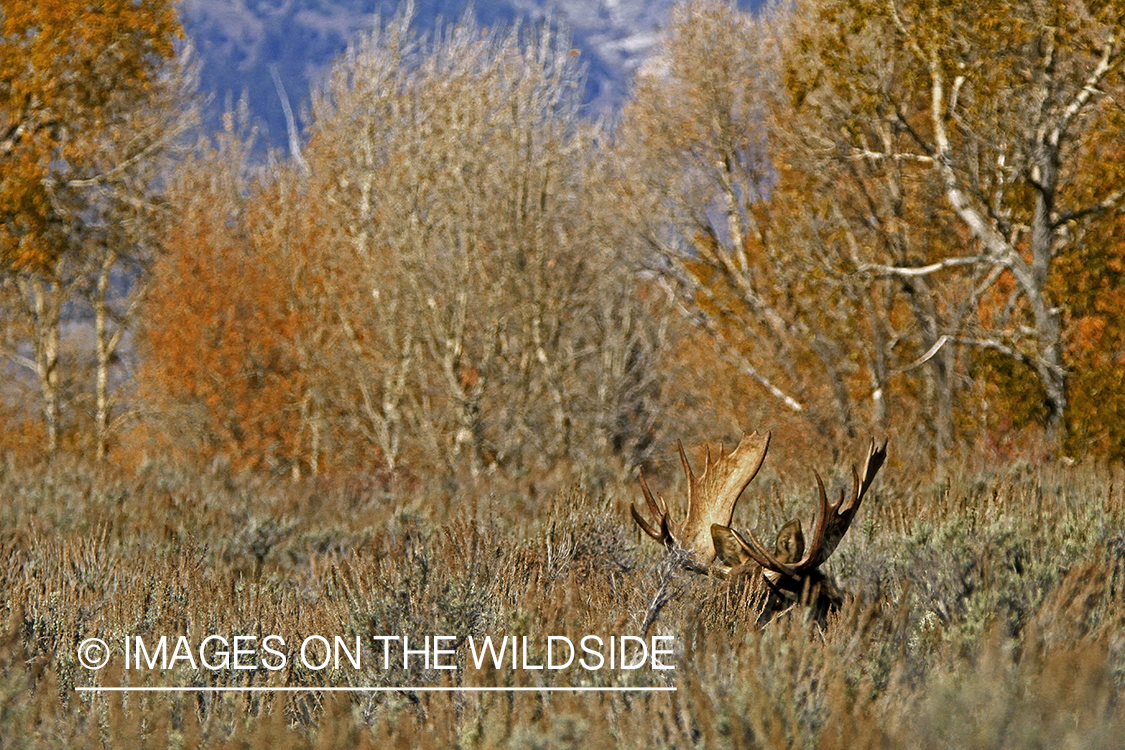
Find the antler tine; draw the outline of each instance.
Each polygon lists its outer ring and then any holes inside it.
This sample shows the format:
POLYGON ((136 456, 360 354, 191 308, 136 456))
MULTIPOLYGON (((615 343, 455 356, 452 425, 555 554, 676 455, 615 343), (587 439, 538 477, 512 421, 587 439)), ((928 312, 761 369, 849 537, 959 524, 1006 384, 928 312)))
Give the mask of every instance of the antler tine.
POLYGON ((760 543, 751 531, 747 530, 748 539, 736 529, 730 528, 742 548, 754 561, 766 569, 792 577, 796 577, 800 574, 797 569, 781 562, 760 543))
POLYGON ((643 469, 640 469, 640 482, 644 498, 651 513, 658 522, 661 530, 659 531, 645 520, 637 510, 635 505, 631 504, 630 509, 633 518, 638 525, 652 538, 663 543, 668 544, 671 539, 667 518, 668 514, 667 507, 662 497, 659 496, 659 505, 650 490, 644 477, 643 469))
MULTIPOLYGON (((865 461, 862 481, 859 486, 855 491, 856 495, 856 503, 857 505, 870 486, 879 470, 885 461, 887 452, 887 440, 885 440, 882 446, 877 449, 875 446, 875 442, 872 438, 868 455, 865 461)), ((853 475, 855 474, 853 467, 853 475)))
POLYGON ((643 467, 640 470, 640 481, 642 492, 650 511, 654 517, 659 518, 668 514, 667 506, 661 495, 656 495, 659 499, 659 503, 655 500, 644 476, 643 467))
POLYGON ((812 542, 807 554, 794 566, 796 570, 801 572, 817 568, 826 561, 834 551, 845 534, 875 476, 885 460, 887 441, 878 450, 873 439, 865 462, 862 482, 853 465, 853 491, 851 497, 847 499, 842 488, 839 500, 833 504, 829 504, 823 482, 819 474, 814 472, 818 484, 819 502, 819 512, 814 528, 812 542))
POLYGON ((689 513, 695 502, 695 497, 696 479, 690 465, 689 460, 683 447, 682 442, 678 440, 677 443, 682 465, 687 483, 687 489, 688 511, 689 513))
POLYGON ((637 510, 634 504, 629 507, 634 520, 642 529, 647 534, 658 541, 662 541, 661 534, 644 519, 637 510))
POLYGON ((818 488, 818 509, 811 541, 808 553, 794 566, 798 570, 805 570, 814 568, 823 563, 827 556, 818 561, 816 558, 824 547, 830 515, 834 515, 840 503, 831 506, 828 500, 824 483, 819 473, 814 470, 814 474, 818 488))

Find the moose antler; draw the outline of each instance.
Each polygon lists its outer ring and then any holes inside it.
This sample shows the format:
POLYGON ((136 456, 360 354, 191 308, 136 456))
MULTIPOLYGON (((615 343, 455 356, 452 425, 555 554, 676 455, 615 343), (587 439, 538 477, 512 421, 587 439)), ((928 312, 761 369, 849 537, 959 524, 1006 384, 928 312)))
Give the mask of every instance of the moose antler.
POLYGON ((767 622, 775 615, 799 603, 810 608, 816 621, 824 623, 828 613, 841 606, 845 596, 819 568, 830 557, 851 525, 865 495, 887 456, 887 442, 878 448, 872 440, 861 475, 853 468, 853 487, 849 498, 842 489, 838 502, 829 503, 823 480, 815 473, 819 495, 819 510, 807 551, 799 519, 786 522, 778 534, 774 552, 767 550, 751 532, 741 533, 730 527, 733 511, 742 492, 758 472, 771 441, 768 433, 746 435, 729 457, 721 449, 718 460, 712 461, 709 449, 702 474, 696 479, 681 444, 679 449, 688 485, 688 509, 682 524, 671 520, 664 498, 652 494, 642 472, 641 488, 656 525, 647 522, 633 505, 630 509, 635 522, 650 536, 669 547, 679 547, 690 552, 700 566, 688 563, 690 569, 744 582, 750 579, 760 622, 767 622))
MULTIPOLYGON (((729 529, 746 555, 765 569, 798 581, 824 563, 834 551, 848 530, 865 494, 886 458, 886 441, 878 449, 872 440, 865 463, 862 476, 853 468, 853 491, 845 503, 845 491, 841 489, 840 498, 835 504, 829 504, 823 481, 818 473, 814 472, 819 490, 819 510, 809 549, 797 562, 779 560, 779 556, 770 553, 749 530, 745 535, 733 529, 729 529)), ((712 533, 724 533, 727 529, 712 529, 712 533)), ((799 522, 795 523, 796 534, 800 534, 799 522)))
POLYGON ((632 517, 648 535, 669 547, 679 546, 691 552, 704 564, 710 564, 717 554, 711 529, 713 525, 729 526, 737 502, 742 492, 757 473, 766 455, 771 435, 768 431, 762 436, 755 432, 743 437, 736 449, 728 456, 721 447, 718 460, 712 461, 709 447, 702 473, 697 478, 691 468, 681 442, 679 451, 687 481, 687 514, 681 524, 670 519, 667 505, 661 496, 653 497, 642 472, 640 476, 642 491, 649 509, 656 522, 655 526, 645 521, 635 506, 631 506, 632 517))

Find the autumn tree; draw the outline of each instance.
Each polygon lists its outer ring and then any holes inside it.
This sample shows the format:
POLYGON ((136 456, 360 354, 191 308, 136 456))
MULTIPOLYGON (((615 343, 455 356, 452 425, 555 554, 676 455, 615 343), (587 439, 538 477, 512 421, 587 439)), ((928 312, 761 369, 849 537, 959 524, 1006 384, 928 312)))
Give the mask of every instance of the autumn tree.
MULTIPOLYGON (((962 261, 942 259, 942 254, 963 243, 964 235, 953 213, 943 203, 940 185, 919 169, 886 124, 865 134, 890 154, 880 159, 839 150, 833 132, 858 127, 846 113, 871 101, 871 92, 896 84, 892 74, 846 82, 810 103, 807 92, 793 82, 809 68, 798 42, 807 29, 816 29, 816 19, 796 10, 767 17, 755 25, 754 42, 767 50, 764 63, 772 80, 786 84, 768 89, 762 126, 769 132, 771 158, 780 176, 767 201, 783 215, 794 217, 803 228, 804 242, 823 248, 826 266, 841 283, 853 305, 866 308, 868 325, 857 328, 852 346, 868 352, 866 372, 875 423, 885 428, 893 411, 900 429, 907 428, 940 459, 951 448, 968 383, 967 330, 975 330, 981 298, 988 287, 964 272, 962 261), (932 277, 942 271, 938 284, 932 277)), ((895 51, 873 36, 843 54, 863 55, 880 72, 890 71, 884 60, 895 51)), ((829 38, 825 29, 827 46, 841 50, 847 42, 829 38)))
POLYGON ((997 378, 998 366, 1033 385, 1007 403, 1039 404, 1048 429, 1060 436, 1067 421, 1068 384, 1058 259, 1090 239, 1121 205, 1123 194, 1116 164, 1095 170, 1085 154, 1120 137, 1121 10, 1114 4, 1035 3, 996 6, 811 0, 780 5, 757 17, 723 3, 701 0, 677 10, 662 54, 639 79, 619 132, 624 215, 638 228, 639 258, 675 288, 685 309, 778 404, 806 416, 822 431, 838 423, 851 432, 859 421, 885 426, 889 413, 917 415, 940 456, 953 441, 957 424, 969 414, 970 378, 997 378))
POLYGON ((142 313, 140 382, 147 402, 163 417, 157 424, 197 458, 225 456, 235 468, 250 468, 299 476, 319 461, 320 448, 307 433, 307 396, 317 377, 320 353, 307 340, 315 319, 304 303, 315 298, 308 275, 313 244, 325 239, 305 222, 314 219, 297 173, 283 167, 266 173, 250 166, 251 140, 236 132, 229 117, 229 128, 181 164, 167 194, 167 217, 162 230, 162 250, 142 313))
POLYGON ((104 456, 111 415, 108 367, 123 336, 122 320, 129 308, 113 304, 112 280, 123 286, 136 277, 149 196, 163 154, 189 119, 177 111, 184 82, 175 65, 174 42, 182 33, 171 2, 137 3, 125 0, 85 4, 14 1, 0 9, 0 269, 10 305, 5 314, 23 318, 27 339, 9 343, 8 358, 34 372, 38 386, 48 451, 57 450, 62 425, 60 382, 60 334, 64 305, 73 300, 85 300, 95 321, 97 453, 104 456))
POLYGON ((944 209, 957 221, 961 242, 936 244, 928 256, 874 270, 935 285, 962 284, 977 317, 953 316, 941 332, 942 340, 996 353, 1032 373, 1039 386, 1048 430, 1061 435, 1068 415, 1068 371, 1064 357, 1063 302, 1058 296, 1058 259, 1120 206, 1125 193, 1119 171, 1094 170, 1083 156, 1093 144, 1120 139, 1120 117, 1114 104, 1123 92, 1121 37, 1125 8, 1118 3, 1044 2, 1005 4, 833 1, 795 2, 781 44, 786 89, 803 124, 812 126, 821 152, 837 160, 856 160, 921 174, 938 188, 944 209))
POLYGON ((650 68, 640 75, 616 133, 614 157, 619 179, 619 214, 632 232, 632 260, 666 281, 688 315, 728 362, 755 381, 777 409, 797 415, 820 434, 854 433, 861 424, 885 421, 884 401, 886 350, 891 344, 880 326, 892 302, 861 290, 839 262, 851 254, 846 242, 830 229, 838 209, 817 195, 797 196, 809 184, 783 160, 776 160, 767 131, 771 97, 778 95, 769 74, 769 51, 754 18, 721 2, 689 3, 676 9, 662 51, 650 68), (859 400, 874 404, 870 410, 860 410, 859 400))

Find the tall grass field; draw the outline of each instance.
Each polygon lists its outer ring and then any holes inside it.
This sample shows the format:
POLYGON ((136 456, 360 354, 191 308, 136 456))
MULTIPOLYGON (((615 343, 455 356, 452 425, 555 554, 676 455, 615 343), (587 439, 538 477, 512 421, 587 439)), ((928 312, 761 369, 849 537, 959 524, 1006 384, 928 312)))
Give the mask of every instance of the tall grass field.
MULTIPOLYGON (((915 473, 893 454, 827 569, 849 598, 824 626, 793 610, 761 626, 746 588, 692 572, 633 527, 627 505, 640 496, 635 483, 576 480, 546 491, 477 480, 439 487, 377 475, 284 482, 212 472, 190 474, 154 464, 131 474, 100 472, 64 460, 29 466, 8 462, 0 471, 0 748, 550 748, 583 747, 770 748, 1118 748, 1125 742, 1125 705, 1120 697, 1125 658, 1125 477, 1119 469, 1051 464, 945 467, 943 479, 915 473)), ((812 522, 814 485, 764 471, 745 494, 734 523, 768 536, 792 515, 812 522)), ((677 479, 670 473, 659 481, 672 501, 677 479)), ((844 486, 847 466, 840 466, 832 485, 844 486)))

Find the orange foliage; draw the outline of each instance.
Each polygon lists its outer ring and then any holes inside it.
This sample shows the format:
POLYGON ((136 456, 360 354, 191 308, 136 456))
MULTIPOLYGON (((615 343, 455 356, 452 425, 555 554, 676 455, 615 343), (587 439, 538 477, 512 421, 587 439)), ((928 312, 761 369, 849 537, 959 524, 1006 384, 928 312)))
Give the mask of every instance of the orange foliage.
POLYGON ((40 420, 29 418, 13 409, 0 408, 0 456, 10 452, 19 456, 33 455, 38 447, 42 445, 45 438, 43 425, 40 420))
POLYGON ((202 458, 217 452, 225 454, 235 467, 292 471, 300 468, 303 430, 301 405, 311 374, 298 349, 310 326, 292 270, 291 255, 299 247, 278 245, 278 238, 298 238, 301 227, 293 225, 299 210, 284 210, 298 199, 293 195, 280 196, 277 185, 253 193, 247 205, 237 206, 239 195, 197 195, 178 213, 167 234, 166 255, 156 267, 154 288, 147 305, 143 341, 147 354, 140 378, 148 396, 167 407, 179 406, 180 429, 187 429, 202 458))
MULTIPOLYGON (((1101 217, 1058 261, 1058 298, 1063 300, 1064 358, 1071 375, 1069 386, 1070 407, 1067 417, 1067 449, 1077 454, 1096 453, 1117 461, 1125 459, 1125 334, 1125 218, 1119 205, 1116 214, 1101 217)), ((1088 205, 1107 192, 1119 189, 1125 180, 1125 146, 1120 135, 1125 128, 1125 113, 1116 102, 1104 101, 1099 105, 1099 115, 1111 124, 1100 138, 1084 145, 1080 159, 1090 178, 1076 186, 1080 200, 1088 205)))
POLYGON ((1066 289, 1066 360, 1072 374, 1070 389, 1071 408, 1068 414, 1068 449, 1080 453, 1091 451, 1118 460, 1125 459, 1125 350, 1125 238, 1125 217, 1119 217, 1100 232, 1100 242, 1096 239, 1060 260, 1065 272, 1062 276, 1066 289))

